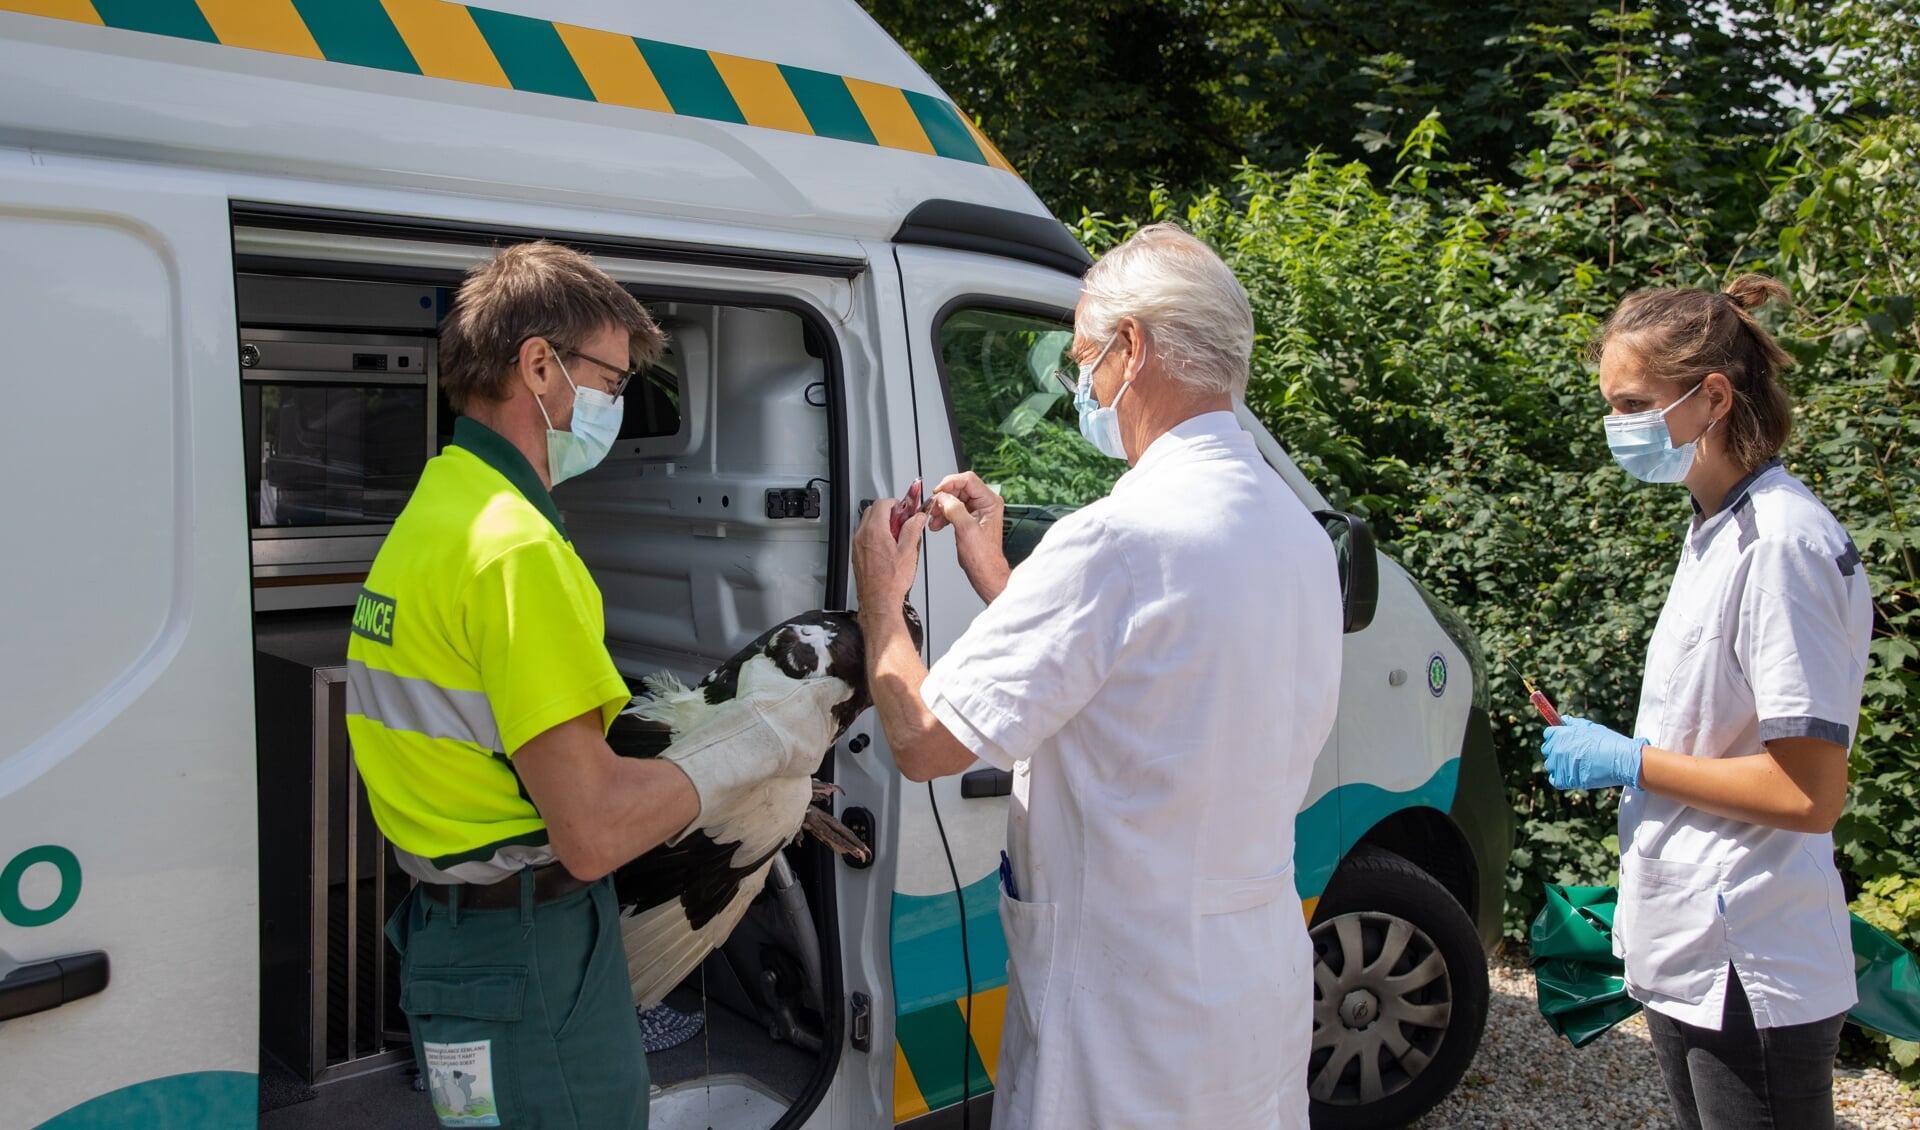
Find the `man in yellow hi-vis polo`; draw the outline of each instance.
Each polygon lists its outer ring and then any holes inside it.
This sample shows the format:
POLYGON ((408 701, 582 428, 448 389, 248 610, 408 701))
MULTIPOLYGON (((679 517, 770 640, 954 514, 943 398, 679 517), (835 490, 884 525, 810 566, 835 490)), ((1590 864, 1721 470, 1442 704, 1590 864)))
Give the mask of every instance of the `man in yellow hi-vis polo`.
MULTIPOLYGON (((570 543, 549 488, 594 467, 618 435, 624 387, 637 369, 657 357, 664 339, 644 307, 581 254, 544 241, 511 247, 469 273, 440 332, 441 381, 458 419, 450 447, 431 460, 376 559, 353 614, 347 693, 348 729, 373 814, 405 870, 420 880, 386 927, 402 957, 401 992, 420 1069, 443 1125, 645 1130, 649 1087, 643 1044, 632 1007, 610 871, 674 836, 729 792, 789 768, 767 762, 779 742, 739 742, 740 755, 672 761, 617 758, 603 738, 629 693, 605 646, 601 593, 570 543)), ((736 718, 709 723, 701 740, 722 744, 763 722, 745 702, 736 718)))

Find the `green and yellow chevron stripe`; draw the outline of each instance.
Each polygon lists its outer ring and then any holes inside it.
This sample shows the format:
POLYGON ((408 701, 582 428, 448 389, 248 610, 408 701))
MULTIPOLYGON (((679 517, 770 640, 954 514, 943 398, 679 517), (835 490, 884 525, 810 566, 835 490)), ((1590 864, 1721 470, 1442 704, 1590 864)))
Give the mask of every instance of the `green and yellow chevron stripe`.
POLYGON ((1009 163, 953 104, 935 96, 841 75, 506 13, 444 0, 0 0, 0 10, 239 48, 830 138, 933 155, 1013 171, 1009 163))
POLYGON ((897 1016, 894 1085, 894 1116, 897 1124, 961 1102, 963 1095, 977 1097, 989 1094, 995 1085, 1008 988, 1005 984, 973 993, 971 1027, 960 1001, 950 1001, 897 1016), (963 1046, 967 1052, 966 1077, 963 1085, 960 1057, 963 1046))

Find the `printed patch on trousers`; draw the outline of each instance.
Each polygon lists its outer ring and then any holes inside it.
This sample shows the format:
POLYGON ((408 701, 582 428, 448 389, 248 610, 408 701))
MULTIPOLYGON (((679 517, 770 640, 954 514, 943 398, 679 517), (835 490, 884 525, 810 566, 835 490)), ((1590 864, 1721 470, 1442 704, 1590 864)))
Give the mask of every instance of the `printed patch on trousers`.
POLYGON ((423 1043, 426 1060, 425 1075, 434 1109, 442 1127, 498 1127, 502 1125, 496 1104, 491 1063, 491 1040, 455 1044, 423 1043))

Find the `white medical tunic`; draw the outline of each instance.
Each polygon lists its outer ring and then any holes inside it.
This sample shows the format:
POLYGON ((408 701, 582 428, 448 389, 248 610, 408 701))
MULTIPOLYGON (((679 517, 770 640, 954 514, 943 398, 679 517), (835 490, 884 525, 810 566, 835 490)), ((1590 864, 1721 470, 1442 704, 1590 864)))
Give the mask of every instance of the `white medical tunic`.
POLYGON ((1307 1127, 1306 1073, 1312 1026, 1312 958, 1292 871, 1294 822, 1316 757, 1334 724, 1341 659, 1340 593, 1331 541, 1228 412, 1191 418, 1154 442, 1107 497, 1058 522, 997 598, 932 670, 922 692, 931 710, 976 755, 1015 774, 1008 838, 1018 899, 1001 897, 1010 975, 993 1119, 996 1130, 1307 1127))
MULTIPOLYGON (((1775 458, 1733 488, 1724 507, 1690 528, 1665 607, 1650 642, 1635 732, 1659 748, 1708 759, 1752 756, 1769 740, 1807 736, 1850 747, 1858 717, 1873 613, 1859 552, 1830 512, 1775 458)), ((1848 914, 1829 834, 1801 833, 1723 818, 1642 790, 1626 789, 1620 806, 1621 880, 1613 948, 1625 961, 1628 992, 1647 1007, 1695 1027, 1720 1029, 1730 966, 1738 975, 1760 1029, 1814 1022, 1847 1011, 1856 1001, 1848 914)))

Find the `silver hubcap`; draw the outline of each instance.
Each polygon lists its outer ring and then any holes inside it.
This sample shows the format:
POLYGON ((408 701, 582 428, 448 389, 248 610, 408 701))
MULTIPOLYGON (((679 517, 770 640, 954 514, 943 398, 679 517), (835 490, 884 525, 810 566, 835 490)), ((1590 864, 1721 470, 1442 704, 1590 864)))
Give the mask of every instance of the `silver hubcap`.
POLYGON ((1308 1087, 1313 1099, 1333 1105, 1371 1104, 1411 1084, 1437 1055, 1451 1016, 1451 990, 1445 960, 1428 936, 1405 920, 1384 913, 1358 912, 1338 916, 1315 927, 1311 933, 1316 956, 1314 1028, 1308 1087))

